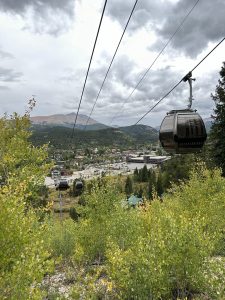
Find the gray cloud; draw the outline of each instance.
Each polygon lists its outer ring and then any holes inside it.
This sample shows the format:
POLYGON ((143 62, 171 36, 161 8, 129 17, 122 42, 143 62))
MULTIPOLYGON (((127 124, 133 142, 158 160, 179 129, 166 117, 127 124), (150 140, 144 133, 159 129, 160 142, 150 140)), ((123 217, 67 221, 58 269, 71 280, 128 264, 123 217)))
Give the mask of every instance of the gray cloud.
MULTIPOLYGON (((172 46, 179 51, 181 51, 187 55, 187 56, 194 57, 198 54, 207 46, 209 42, 213 42, 217 41, 222 38, 225 34, 224 20, 225 10, 225 0, 205 0, 199 2, 182 27, 182 29, 180 30, 172 41, 172 46)), ((171 13, 165 16, 163 26, 155 30, 162 39, 167 40, 176 29, 181 22, 181 21, 196 1, 192 1, 180 0, 177 4, 173 6, 171 13)))
POLYGON ((8 69, 0 67, 0 81, 7 82, 15 82, 20 81, 20 77, 21 78, 23 74, 20 72, 15 71, 11 69, 8 69))
MULTIPOLYGON (((146 0, 142 0, 138 2, 138 3, 134 12, 128 28, 128 30, 136 30, 143 26, 157 22, 162 16, 169 12, 171 8, 171 4, 169 1, 157 0, 151 0, 153 1, 146 0)), ((125 0, 127 1, 120 0, 116 0, 108 3, 107 12, 109 16, 119 22, 123 26, 124 26, 134 4, 134 0, 125 0)))
MULTIPOLYGON (((133 124, 150 108, 176 84, 185 75, 177 71, 174 66, 168 65, 162 68, 156 70, 152 69, 121 110, 121 105, 126 99, 144 72, 140 72, 136 64, 126 55, 117 56, 98 101, 92 116, 96 120, 109 124, 114 114, 118 115, 113 124, 133 124)), ((58 107, 65 113, 76 112, 82 90, 86 69, 68 69, 64 70, 58 81, 59 85, 66 86, 66 89, 63 87, 62 91, 58 93, 56 99, 54 97, 54 103, 59 103, 58 107)), ((182 83, 145 118, 141 123, 150 124, 160 124, 163 117, 169 110, 185 108, 188 103, 189 88, 187 83, 182 83)), ((202 77, 197 78, 193 85, 193 91, 195 100, 193 106, 204 116, 209 114, 213 107, 213 103, 210 99, 210 92, 213 92, 217 82, 218 74, 212 73, 207 73, 202 77)), ((106 57, 100 61, 97 67, 93 67, 90 71, 81 107, 80 113, 89 115, 106 72, 110 58, 106 57)))
POLYGON ((115 79, 117 81, 121 83, 124 87, 129 88, 134 87, 136 83, 135 78, 136 74, 134 74, 134 70, 136 67, 136 66, 135 62, 130 59, 129 58, 129 57, 125 55, 121 55, 123 56, 118 57, 113 66, 112 71, 112 75, 115 79))
MULTIPOLYGON (((198 76, 193 84, 193 92, 194 100, 192 106, 192 108, 197 110, 203 118, 209 117, 213 110, 214 104, 210 96, 210 95, 215 89, 219 76, 218 72, 215 71, 204 75, 204 78, 198 76)), ((157 124, 157 115, 159 120, 158 123, 159 125, 162 119, 166 112, 170 111, 172 109, 179 109, 186 108, 188 103, 189 91, 189 87, 187 83, 182 83, 166 98, 148 115, 140 123, 151 124, 152 120, 157 124)), ((165 94, 169 89, 162 92, 165 94)), ((147 108, 143 111, 143 112, 147 112, 147 108)), ((154 102, 148 107, 150 108, 154 102)), ((138 116, 141 117, 143 113, 138 116)))
MULTIPOLYGON (((134 123, 147 111, 179 81, 184 74, 179 74, 170 67, 166 67, 158 70, 152 71, 151 75, 148 80, 144 81, 142 85, 140 85, 128 102, 124 106, 122 110, 120 105, 110 103, 111 111, 115 111, 117 118, 113 123, 126 124, 127 119, 132 120, 134 123), (136 114, 136 120, 134 117, 136 114)), ((141 123, 152 124, 153 120, 157 123, 157 115, 159 119, 158 125, 164 114, 173 109, 179 109, 186 108, 188 104, 189 92, 189 85, 186 83, 181 83, 178 87, 153 110, 141 123)), ((212 111, 213 107, 213 103, 210 98, 210 91, 214 90, 219 76, 214 72, 207 75, 203 78, 197 78, 197 81, 193 83, 193 88, 194 98, 193 107, 198 109, 199 112, 204 116, 208 116, 207 111, 212 111)))
MULTIPOLYGON (((224 25, 225 5, 225 0, 200 0, 200 1, 190 15, 174 38, 171 42, 171 47, 176 50, 183 53, 188 56, 195 57, 207 46, 209 42, 214 42, 224 37, 225 33, 224 25)), ((174 4, 167 0, 163 1, 153 0, 155 1, 143 0, 139 2, 133 15, 128 30, 131 32, 140 29, 145 26, 148 31, 154 30, 157 35, 157 42, 149 49, 158 51, 162 49, 162 48, 175 31, 181 22, 196 2, 196 0, 189 1, 185 0, 181 0, 175 3, 174 4)), ((108 13, 112 18, 119 22, 122 27, 124 27, 126 18, 127 19, 134 1, 132 0, 127 1, 117 0, 108 5, 108 13)))
MULTIPOLYGON (((183 76, 174 71, 168 66, 159 70, 152 71, 151 76, 140 85, 133 95, 126 101, 127 98, 140 77, 140 74, 134 71, 136 66, 125 56, 120 56, 112 69, 112 73, 107 82, 107 88, 104 89, 96 107, 94 115, 98 116, 104 114, 104 116, 108 115, 109 120, 116 114, 119 121, 122 115, 123 119, 144 111, 151 105, 152 105, 178 81, 183 76), (126 103, 123 106, 122 103, 126 103)), ((97 77, 95 76, 90 77, 91 85, 96 86, 94 83, 97 77)), ((102 77, 102 70, 98 70, 102 77)), ((93 90, 96 96, 98 88, 96 92, 93 90)), ((176 93, 180 94, 179 89, 176 93)), ((87 101, 86 102, 86 108, 87 106, 87 101)))
POLYGON ((11 59, 15 57, 10 53, 7 52, 0 49, 0 58, 5 59, 6 58, 7 59, 11 59))
MULTIPOLYGON (((140 102, 146 103, 146 105, 157 100, 158 100, 178 82, 182 76, 183 75, 176 72, 170 66, 166 66, 166 67, 156 70, 152 70, 137 88, 132 97, 130 98, 128 103, 132 102, 135 98, 135 101, 140 102)), ((179 87, 176 91, 177 94, 179 91, 179 87)))
POLYGON ((80 78, 81 74, 79 73, 83 72, 81 70, 75 71, 72 69, 68 69, 70 68, 66 69, 65 69, 63 73, 58 79, 58 81, 60 81, 64 83, 68 83, 80 81, 80 78))
POLYGON ((73 15, 73 8, 74 0, 63 0, 65 1, 57 0, 0 0, 0 9, 6 12, 11 12, 19 14, 26 12, 27 8, 33 7, 36 12, 40 14, 42 14, 45 10, 49 9, 56 10, 60 10, 65 12, 69 15, 73 15))
MULTIPOLYGON (((122 102, 123 98, 128 92, 129 87, 135 84, 133 73, 136 66, 127 56, 120 56, 116 58, 116 59, 109 73, 102 90, 97 103, 94 113, 98 115, 100 112, 105 110, 109 111, 110 107, 117 109, 118 108, 118 104, 122 102)), ((106 73, 111 58, 107 56, 103 56, 103 59, 99 63, 97 68, 90 70, 89 76, 87 82, 82 104, 81 109, 82 112, 88 115, 89 114, 94 103, 106 73)), ((67 100, 63 107, 69 110, 74 111, 77 106, 79 101, 85 75, 86 70, 82 69, 78 70, 66 69, 63 74, 59 79, 59 81, 67 83, 68 85, 72 85, 76 94, 74 95, 74 99, 67 100)))
POLYGON ((63 0, 65 1, 58 0, 0 0, 0 9, 4 12, 21 15, 27 22, 27 12, 31 13, 33 22, 31 25, 28 21, 23 29, 30 29, 38 33, 46 33, 54 35, 58 35, 68 29, 70 22, 74 16, 75 2, 76 0, 63 0))
POLYGON ((5 86, 0 86, 0 90, 7 91, 5 90, 10 90, 9 87, 5 86))
MULTIPOLYGON (((95 69, 91 69, 89 75, 86 85, 85 91, 83 97, 83 102, 88 109, 89 110, 90 110, 96 98, 97 94, 99 90, 106 72, 108 65, 105 65, 104 59, 99 66, 95 69)), ((78 103, 80 99, 81 92, 83 87, 85 75, 86 73, 86 69, 79 69, 77 70, 69 69, 64 70, 62 77, 61 75, 58 80, 69 85, 72 85, 74 91, 75 91, 76 95, 74 95, 75 99, 71 100, 68 100, 67 105, 67 109, 74 108, 78 103)), ((106 82, 106 87, 109 88, 110 84, 110 82, 106 82)), ((104 88, 100 97, 101 98, 104 94, 104 88)))
MULTIPOLYGON (((109 73, 102 90, 96 106, 96 110, 102 108, 109 109, 116 106, 123 101, 123 97, 128 94, 130 87, 134 86, 134 68, 136 67, 135 63, 130 60, 127 56, 123 55, 118 57, 117 57, 109 73)), ((96 87, 94 93, 94 101, 97 95, 106 73, 108 67, 104 62, 104 66, 102 66, 97 70, 90 76, 90 85, 96 87)))
MULTIPOLYGON (((138 71, 135 64, 126 56, 124 55, 117 58, 99 98, 92 117, 98 120, 106 120, 108 124, 116 113, 117 117, 113 123, 124 124, 129 120, 135 121, 136 115, 136 121, 177 83, 184 75, 175 70, 172 66, 168 65, 157 70, 152 70, 145 78, 131 97, 126 101, 130 93, 142 75, 138 71), (120 105, 125 102, 124 106, 120 105)), ((174 109, 179 109, 187 107, 189 94, 189 87, 187 83, 181 83, 168 97, 159 104, 149 116, 145 118, 143 122, 148 124, 152 119, 156 120, 155 116, 159 114, 161 119, 167 111, 174 109)), ((88 79, 81 110, 85 114, 89 115, 93 104, 95 100, 105 74, 107 67, 104 60, 101 65, 96 69, 91 71, 88 79)), ((209 82, 211 92, 215 89, 216 82, 215 78, 219 77, 214 73, 204 76, 204 79, 198 78, 196 82, 193 84, 194 96, 196 100, 193 104, 195 108, 199 108, 201 112, 211 109, 213 104, 208 100, 210 97, 209 92, 209 82)), ((75 111, 79 100, 80 92, 74 100, 67 101, 64 107, 70 111, 75 111)), ((73 78, 83 78, 84 70, 80 70, 75 72, 68 70, 69 78, 72 73, 73 78)), ((76 81, 76 89, 80 91, 83 83, 80 79, 79 84, 76 81), (80 85, 79 90, 77 87, 80 85)), ((64 76, 67 80, 66 72, 64 76)))

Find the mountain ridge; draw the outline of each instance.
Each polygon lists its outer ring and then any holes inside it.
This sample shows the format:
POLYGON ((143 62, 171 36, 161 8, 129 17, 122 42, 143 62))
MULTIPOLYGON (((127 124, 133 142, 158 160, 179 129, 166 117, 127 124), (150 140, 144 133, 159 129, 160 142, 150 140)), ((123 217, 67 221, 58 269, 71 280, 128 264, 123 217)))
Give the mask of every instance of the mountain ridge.
MULTIPOLYGON (((67 114, 57 114, 42 116, 36 116, 30 117, 31 123, 34 125, 53 126, 53 125, 58 126, 58 125, 67 127, 72 128, 73 128, 76 116, 76 113, 71 113, 67 114)), ((87 116, 83 114, 79 114, 77 118, 76 127, 80 129, 84 129, 86 126, 87 121, 88 121, 88 125, 87 126, 89 130, 97 130, 107 128, 109 127, 91 118, 90 117, 89 121, 87 116)))
POLYGON ((78 145, 82 147, 113 146, 130 146, 138 144, 144 144, 158 141, 158 134, 157 130, 149 126, 145 125, 136 125, 114 128, 109 127, 105 129, 99 130, 80 130, 77 128, 75 129, 73 141, 71 138, 72 134, 72 129, 64 126, 50 126, 36 125, 31 127, 32 133, 31 140, 34 145, 41 145, 50 142, 51 145, 57 148, 61 148, 63 149, 70 148, 72 143, 78 145))

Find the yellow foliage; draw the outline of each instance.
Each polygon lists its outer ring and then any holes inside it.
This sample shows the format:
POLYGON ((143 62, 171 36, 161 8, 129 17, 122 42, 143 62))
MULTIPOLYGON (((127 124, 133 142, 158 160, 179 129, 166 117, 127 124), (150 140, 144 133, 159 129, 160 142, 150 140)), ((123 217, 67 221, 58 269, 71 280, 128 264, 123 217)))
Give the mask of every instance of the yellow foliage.
POLYGON ((52 261, 49 258, 51 254, 47 251, 47 247, 43 241, 43 232, 46 225, 44 221, 40 224, 39 217, 31 206, 30 199, 36 200, 36 190, 44 181, 45 173, 49 167, 45 162, 47 155, 45 148, 34 148, 27 139, 30 135, 28 130, 30 124, 28 115, 20 117, 15 113, 9 121, 4 118, 0 119, 0 130, 1 134, 0 145, 0 174, 4 184, 0 189, 0 259, 0 291, 1 299, 42 299, 43 295, 39 285, 45 273, 51 271, 53 267, 52 261))

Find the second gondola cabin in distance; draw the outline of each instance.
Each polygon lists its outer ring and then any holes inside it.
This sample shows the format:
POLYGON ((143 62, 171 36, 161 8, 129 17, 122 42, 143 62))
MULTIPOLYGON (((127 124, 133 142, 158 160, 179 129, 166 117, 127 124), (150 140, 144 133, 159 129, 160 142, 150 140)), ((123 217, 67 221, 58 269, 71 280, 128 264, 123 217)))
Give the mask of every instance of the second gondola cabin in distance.
POLYGON ((73 183, 73 191, 75 196, 78 196, 82 194, 84 187, 83 181, 80 179, 75 179, 73 183))
POLYGON ((69 184, 67 179, 63 178, 61 178, 61 180, 60 178, 56 184, 56 190, 63 191, 67 190, 68 188, 69 190, 69 184))
POLYGON ((181 154, 188 153, 193 153, 200 152, 206 140, 207 135, 204 123, 200 115, 196 111, 191 109, 192 101, 193 100, 192 93, 192 74, 188 73, 183 79, 184 82, 188 81, 190 86, 190 91, 189 104, 187 109, 179 110, 171 110, 163 120, 160 129, 159 137, 162 147, 169 153, 181 154))

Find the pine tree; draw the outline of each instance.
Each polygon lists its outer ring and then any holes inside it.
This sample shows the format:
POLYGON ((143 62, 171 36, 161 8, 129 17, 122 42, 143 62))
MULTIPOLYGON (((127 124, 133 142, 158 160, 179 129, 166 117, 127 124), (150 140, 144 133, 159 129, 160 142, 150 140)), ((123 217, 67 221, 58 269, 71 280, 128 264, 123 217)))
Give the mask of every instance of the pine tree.
POLYGON ((150 169, 148 169, 148 178, 150 181, 152 174, 152 170, 150 169))
POLYGON ((220 72, 221 77, 216 87, 215 94, 211 96, 215 103, 216 104, 214 120, 214 122, 212 126, 210 135, 211 147, 211 154, 217 166, 218 166, 222 169, 222 173, 224 177, 225 175, 225 62, 224 62, 220 72))
POLYGON ((156 184, 156 176, 154 171, 152 171, 148 174, 150 174, 148 184, 148 197, 151 201, 152 197, 152 195, 154 188, 155 190, 156 184))
POLYGON ((138 198, 142 198, 143 194, 143 189, 141 185, 138 191, 137 196, 138 198))
POLYGON ((149 180, 148 185, 148 198, 151 200, 152 199, 153 185, 151 180, 149 180))
POLYGON ((126 195, 130 195, 133 191, 133 186, 131 178, 128 176, 126 180, 125 187, 125 191, 126 195))
POLYGON ((141 181, 143 182, 147 182, 148 180, 148 170, 146 165, 145 164, 141 172, 141 181))
POLYGON ((156 186, 157 193, 160 197, 163 193, 163 189, 162 176, 161 172, 158 174, 156 186))
POLYGON ((134 181, 138 181, 139 177, 139 173, 137 168, 135 168, 134 173, 134 181))

